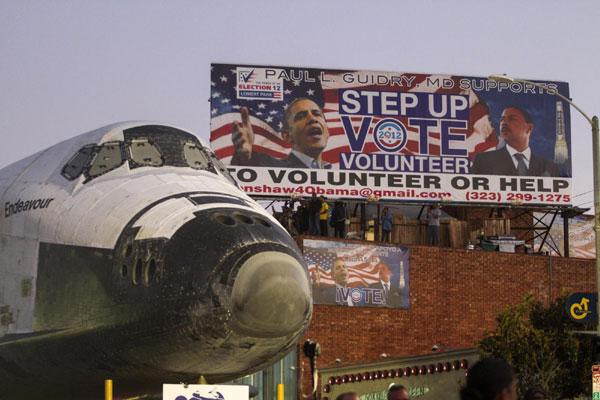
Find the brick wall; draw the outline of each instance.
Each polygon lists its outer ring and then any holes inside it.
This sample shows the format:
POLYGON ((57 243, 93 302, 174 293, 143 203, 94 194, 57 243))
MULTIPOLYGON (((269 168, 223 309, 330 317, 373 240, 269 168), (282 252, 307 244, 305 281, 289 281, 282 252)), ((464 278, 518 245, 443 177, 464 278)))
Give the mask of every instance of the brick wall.
MULTIPOLYGON (((342 359, 342 365, 362 362, 377 361, 379 354, 386 353, 394 357, 429 354, 433 343, 448 349, 471 348, 486 332, 495 328, 495 317, 506 305, 519 303, 526 293, 533 291, 537 299, 547 304, 551 298, 557 297, 563 288, 570 292, 595 292, 595 260, 552 257, 420 246, 410 246, 410 310, 402 310, 315 305, 311 324, 305 338, 318 341, 322 348, 322 354, 317 360, 317 367, 332 367, 336 358, 342 359)), ((299 353, 299 362, 304 371, 302 380, 304 393, 310 392, 309 360, 299 353)))

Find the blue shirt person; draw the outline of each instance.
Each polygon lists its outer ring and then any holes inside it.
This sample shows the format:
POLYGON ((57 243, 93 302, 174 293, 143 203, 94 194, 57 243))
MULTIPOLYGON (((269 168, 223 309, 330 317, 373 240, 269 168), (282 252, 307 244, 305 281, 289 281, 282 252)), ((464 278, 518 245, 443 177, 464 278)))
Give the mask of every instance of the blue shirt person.
POLYGON ((393 217, 389 214, 389 208, 385 207, 382 214, 381 218, 382 228, 382 241, 385 242, 390 242, 390 235, 392 228, 393 223, 394 221, 393 217))

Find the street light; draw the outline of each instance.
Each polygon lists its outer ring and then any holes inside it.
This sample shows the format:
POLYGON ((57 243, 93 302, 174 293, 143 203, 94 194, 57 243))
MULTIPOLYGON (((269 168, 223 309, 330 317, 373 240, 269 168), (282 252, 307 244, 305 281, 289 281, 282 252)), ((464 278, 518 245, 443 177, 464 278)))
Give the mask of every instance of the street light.
POLYGON ((509 83, 520 83, 529 84, 543 89, 549 93, 555 95, 569 104, 577 110, 592 126, 593 152, 593 171, 594 205, 595 240, 596 262, 596 281, 598 297, 597 306, 597 311, 598 319, 597 328, 595 334, 600 336, 600 241, 600 187, 599 142, 599 121, 597 115, 591 118, 587 115, 576 105, 568 98, 553 89, 534 82, 523 80, 502 75, 492 75, 487 78, 496 82, 509 83))

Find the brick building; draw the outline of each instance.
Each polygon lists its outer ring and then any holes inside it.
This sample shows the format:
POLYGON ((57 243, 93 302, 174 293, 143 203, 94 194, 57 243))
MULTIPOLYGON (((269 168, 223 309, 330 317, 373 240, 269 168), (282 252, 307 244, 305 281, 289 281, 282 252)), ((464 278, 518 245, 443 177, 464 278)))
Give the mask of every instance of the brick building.
MULTIPOLYGON (((436 345, 442 349, 463 349, 472 347, 487 332, 496 328, 495 316, 508 305, 519 303, 524 295, 532 291, 537 299, 547 304, 564 290, 571 292, 595 292, 595 262, 591 260, 432 247, 428 246, 410 246, 410 310, 315 305, 311 324, 305 337, 317 341, 321 345, 322 353, 317 362, 320 368, 325 368, 381 361, 379 355, 383 353, 397 357, 432 355, 431 346, 436 345)), ((302 381, 302 392, 310 392, 310 379, 308 359, 302 356, 297 359, 303 372, 302 381)), ((319 396, 332 398, 322 391, 325 382, 319 382, 319 396)), ((347 389, 352 390, 352 385, 346 385, 347 389)))
MULTIPOLYGON (((304 356, 301 347, 308 338, 320 344, 322 352, 316 361, 320 372, 316 398, 333 400, 342 391, 355 391, 364 399, 380 399, 390 382, 404 383, 413 390, 413 397, 425 400, 439 398, 441 383, 450 393, 446 398, 457 398, 459 380, 464 378, 464 371, 450 370, 448 374, 428 375, 427 370, 437 366, 466 361, 466 367, 478 358, 472 350, 485 333, 496 328, 495 316, 509 304, 518 304, 527 292, 533 292, 535 298, 547 304, 564 290, 568 292, 595 292, 595 262, 590 259, 564 258, 539 255, 416 245, 410 244, 410 309, 392 309, 315 305, 309 329, 295 352, 273 367, 271 386, 279 380, 287 382, 286 399, 300 398, 312 390, 309 359, 304 356), (349 382, 350 376, 378 371, 388 375, 367 385, 364 380, 349 382), (426 369, 418 380, 413 373, 410 378, 393 376, 391 371, 408 368, 426 369), (432 351, 434 344, 440 350, 432 351)), ((488 216, 489 210, 478 210, 470 223, 479 224, 477 220, 488 216)), ((260 385, 265 393, 269 387, 261 380, 260 385)), ((276 397, 261 394, 263 400, 276 397)))

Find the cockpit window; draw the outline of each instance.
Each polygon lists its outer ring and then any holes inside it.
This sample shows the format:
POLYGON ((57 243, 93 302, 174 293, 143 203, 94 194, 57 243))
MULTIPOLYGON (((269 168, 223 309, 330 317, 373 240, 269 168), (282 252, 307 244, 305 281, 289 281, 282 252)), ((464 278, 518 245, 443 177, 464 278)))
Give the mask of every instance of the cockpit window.
POLYGON ((99 149, 86 174, 88 178, 94 178, 118 167, 124 162, 121 150, 120 142, 107 142, 99 147, 99 149))
POLYGON ((135 139, 130 142, 129 148, 130 156, 133 162, 140 165, 157 167, 163 165, 163 160, 159 151, 156 146, 147 139, 135 139))
POLYGON ((206 151, 209 155, 211 163, 213 164, 215 168, 233 184, 236 186, 238 186, 237 182, 235 180, 228 170, 224 165, 218 158, 211 150, 206 151))
POLYGON ((203 146, 196 136, 176 128, 162 125, 142 125, 123 130, 123 141, 108 142, 100 145, 92 144, 86 145, 77 152, 62 169, 61 173, 67 180, 73 180, 83 174, 87 182, 117 168, 127 162, 130 170, 142 167, 162 167, 166 166, 196 169, 222 175, 235 185, 237 184, 227 169, 210 149, 203 146))
POLYGON ((183 150, 184 157, 188 165, 189 166, 195 169, 200 169, 205 170, 209 168, 209 161, 207 157, 199 145, 193 142, 185 142, 183 150))
POLYGON ((96 146, 93 144, 88 144, 79 150, 67 163, 63 168, 61 172, 62 176, 69 180, 73 180, 80 176, 86 166, 91 158, 93 154, 94 150, 96 146))

